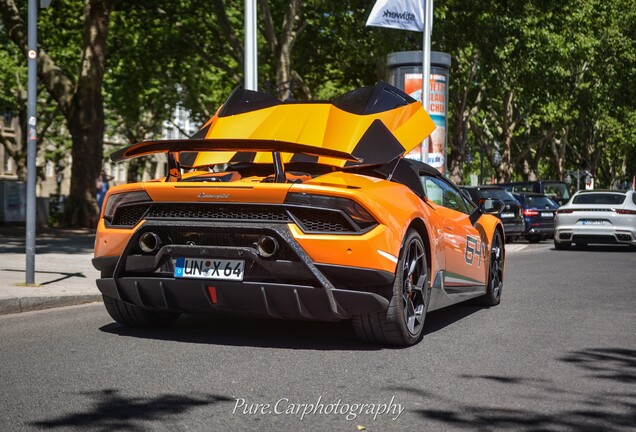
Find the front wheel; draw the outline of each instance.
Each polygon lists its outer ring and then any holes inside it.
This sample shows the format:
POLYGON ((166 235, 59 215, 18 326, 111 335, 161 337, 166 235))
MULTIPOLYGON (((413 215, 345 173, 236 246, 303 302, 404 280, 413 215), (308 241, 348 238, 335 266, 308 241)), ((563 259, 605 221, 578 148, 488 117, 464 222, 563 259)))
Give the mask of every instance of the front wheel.
POLYGON ((162 311, 153 311, 135 305, 129 304, 117 299, 103 295, 104 304, 109 315, 118 323, 126 326, 133 327, 151 328, 164 327, 171 325, 179 318, 180 314, 176 312, 162 311))
POLYGON ((358 337, 363 340, 374 343, 406 346, 415 344, 422 337, 424 323, 428 305, 428 270, 424 244, 420 235, 411 228, 407 233, 398 263, 393 288, 393 295, 389 306, 386 311, 353 317, 353 327, 358 337))
POLYGON ((479 298, 479 302, 483 305, 488 306, 494 306, 500 303, 503 286, 504 256, 505 252, 501 235, 499 231, 495 231, 492 242, 490 252, 488 283, 485 295, 479 298))

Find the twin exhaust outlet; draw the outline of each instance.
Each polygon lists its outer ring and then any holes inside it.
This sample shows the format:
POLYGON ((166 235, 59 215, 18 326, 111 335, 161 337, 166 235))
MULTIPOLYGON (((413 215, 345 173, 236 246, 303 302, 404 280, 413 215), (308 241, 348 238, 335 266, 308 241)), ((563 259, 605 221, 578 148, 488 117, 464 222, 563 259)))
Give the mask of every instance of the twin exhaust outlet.
MULTIPOLYGON (((263 236, 258 239, 258 241, 253 245, 260 257, 265 258, 270 258, 276 255, 281 247, 278 242, 274 237, 268 236, 263 236)), ((161 248, 163 244, 160 236, 153 232, 145 232, 140 237, 138 243, 141 250, 145 253, 155 253, 161 248)))

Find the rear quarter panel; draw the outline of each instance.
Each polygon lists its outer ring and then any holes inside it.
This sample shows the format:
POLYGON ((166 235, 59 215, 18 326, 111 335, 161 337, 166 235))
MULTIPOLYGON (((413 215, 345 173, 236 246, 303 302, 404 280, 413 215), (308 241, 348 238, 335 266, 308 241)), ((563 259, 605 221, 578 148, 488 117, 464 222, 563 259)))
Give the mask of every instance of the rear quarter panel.
POLYGON ((338 172, 323 176, 301 185, 294 185, 290 192, 320 193, 353 199, 367 209, 383 226, 377 227, 369 233, 375 236, 340 236, 334 235, 321 237, 313 235, 298 236, 297 240, 316 262, 340 265, 347 265, 379 269, 394 272, 401 248, 403 239, 409 227, 415 224, 424 227, 423 237, 430 247, 429 266, 433 269, 443 268, 444 262, 443 245, 441 241, 441 218, 420 198, 404 185, 363 175, 338 172), (390 260, 379 254, 378 250, 391 254, 396 260, 390 260), (355 249, 350 247, 352 242, 358 245, 355 249))

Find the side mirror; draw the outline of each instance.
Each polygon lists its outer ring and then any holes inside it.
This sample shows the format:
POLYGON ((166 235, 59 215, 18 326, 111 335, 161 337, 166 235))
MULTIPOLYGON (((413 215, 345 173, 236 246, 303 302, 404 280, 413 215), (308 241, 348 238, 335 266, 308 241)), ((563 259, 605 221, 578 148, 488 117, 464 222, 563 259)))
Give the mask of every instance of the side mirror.
POLYGON ((496 215, 502 212, 505 208, 505 204, 501 201, 496 199, 489 198, 484 200, 480 203, 480 207, 483 213, 488 214, 496 215))

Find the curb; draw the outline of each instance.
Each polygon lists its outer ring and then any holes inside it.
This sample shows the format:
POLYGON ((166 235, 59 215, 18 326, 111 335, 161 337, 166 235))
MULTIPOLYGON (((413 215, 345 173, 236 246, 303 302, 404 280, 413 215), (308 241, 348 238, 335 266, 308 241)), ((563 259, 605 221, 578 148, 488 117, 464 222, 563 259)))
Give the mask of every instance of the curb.
POLYGON ((45 296, 0 299, 0 316, 3 315, 13 314, 32 311, 36 311, 54 308, 99 302, 102 302, 102 296, 94 294, 86 294, 84 295, 45 296))

